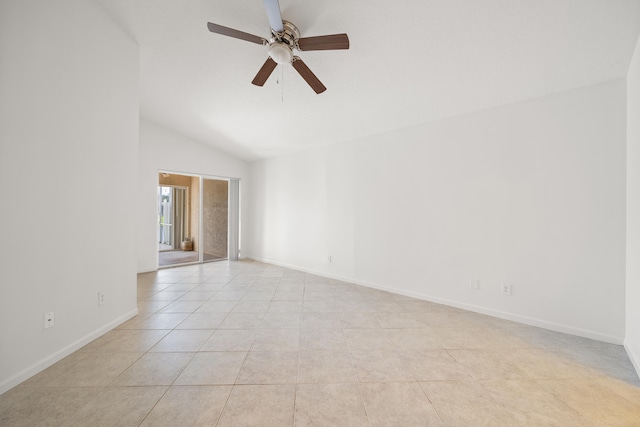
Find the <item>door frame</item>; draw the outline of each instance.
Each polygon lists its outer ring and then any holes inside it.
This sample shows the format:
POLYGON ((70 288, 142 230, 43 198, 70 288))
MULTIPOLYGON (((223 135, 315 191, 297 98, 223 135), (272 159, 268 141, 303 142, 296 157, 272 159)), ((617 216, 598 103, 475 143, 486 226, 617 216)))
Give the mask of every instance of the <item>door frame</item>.
POLYGON ((159 250, 157 251, 158 257, 156 261, 158 269, 168 268, 185 265, 201 264, 207 262, 212 262, 226 259, 231 260, 238 260, 241 251, 240 236, 241 224, 240 215, 241 179, 237 178, 212 175, 183 172, 165 169, 161 169, 156 172, 159 181, 160 174, 180 175, 182 176, 195 177, 199 179, 199 211, 198 220, 199 224, 198 229, 198 261, 186 263, 163 266, 159 266, 159 250), (203 228, 203 182, 205 179, 227 181, 228 192, 227 203, 228 212, 227 225, 227 258, 204 261, 203 228))

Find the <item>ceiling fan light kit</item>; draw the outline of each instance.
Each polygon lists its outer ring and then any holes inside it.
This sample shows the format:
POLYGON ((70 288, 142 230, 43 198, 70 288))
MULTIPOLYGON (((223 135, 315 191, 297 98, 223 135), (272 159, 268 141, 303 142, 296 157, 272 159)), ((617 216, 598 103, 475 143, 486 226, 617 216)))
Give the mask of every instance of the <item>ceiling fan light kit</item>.
POLYGON ((272 36, 270 41, 264 38, 213 23, 208 23, 208 28, 211 32, 251 42, 268 46, 268 52, 269 56, 251 83, 258 86, 263 86, 270 75, 278 64, 291 64, 294 68, 316 93, 323 93, 327 89, 300 58, 294 55, 293 49, 303 51, 349 49, 349 39, 346 33, 320 36, 300 38, 300 33, 296 26, 290 22, 282 20, 278 0, 264 0, 265 7, 270 23, 272 36))
POLYGON ((291 47, 279 42, 274 42, 269 47, 269 56, 278 64, 287 64, 292 62, 293 58, 293 53, 291 47))

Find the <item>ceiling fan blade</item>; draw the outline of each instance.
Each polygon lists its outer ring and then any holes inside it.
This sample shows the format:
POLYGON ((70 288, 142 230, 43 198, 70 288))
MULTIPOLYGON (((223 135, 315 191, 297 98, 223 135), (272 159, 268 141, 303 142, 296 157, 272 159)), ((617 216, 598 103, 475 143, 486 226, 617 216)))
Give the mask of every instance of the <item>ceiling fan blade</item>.
POLYGON ((264 5, 266 9, 267 14, 271 29, 277 32, 280 32, 284 31, 281 14, 281 12, 278 0, 264 0, 264 5))
POLYGON ((326 88, 315 75, 306 65, 300 58, 296 56, 291 64, 302 77, 311 87, 317 94, 324 92, 326 88))
POLYGON ((263 86, 268 78, 276 67, 277 63, 270 57, 268 58, 260 69, 255 77, 251 83, 257 86, 263 86))
POLYGON ((349 49, 349 40, 347 34, 343 33, 341 34, 337 34, 321 36, 298 38, 298 46, 301 51, 324 50, 349 49))
POLYGON ((268 40, 261 37, 223 26, 209 22, 207 25, 209 30, 214 33, 215 33, 235 38, 251 42, 262 45, 268 44, 268 40))

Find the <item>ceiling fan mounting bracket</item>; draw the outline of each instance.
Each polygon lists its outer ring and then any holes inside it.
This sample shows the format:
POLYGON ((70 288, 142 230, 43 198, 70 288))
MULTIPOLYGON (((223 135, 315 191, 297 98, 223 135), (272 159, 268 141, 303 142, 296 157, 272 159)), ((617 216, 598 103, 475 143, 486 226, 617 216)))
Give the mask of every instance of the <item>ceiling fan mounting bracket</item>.
POLYGON ((284 30, 281 32, 272 31, 272 42, 282 42, 294 48, 298 47, 297 46, 297 41, 300 37, 300 33, 296 26, 290 22, 282 20, 284 30))
POLYGON ((285 29, 281 32, 272 31, 272 38, 269 44, 269 55, 276 63, 280 64, 291 63, 294 57, 293 52, 293 48, 298 48, 297 41, 299 37, 299 30, 291 23, 287 21, 283 21, 283 27, 285 29))

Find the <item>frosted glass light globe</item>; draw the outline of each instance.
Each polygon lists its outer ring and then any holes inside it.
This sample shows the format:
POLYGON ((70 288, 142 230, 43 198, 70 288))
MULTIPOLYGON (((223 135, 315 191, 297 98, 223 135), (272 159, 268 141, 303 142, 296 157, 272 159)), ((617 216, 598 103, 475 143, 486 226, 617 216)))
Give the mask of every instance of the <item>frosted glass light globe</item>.
POLYGON ((273 42, 269 47, 269 55, 276 63, 281 64, 291 63, 293 58, 293 54, 291 48, 287 44, 280 42, 273 42))

